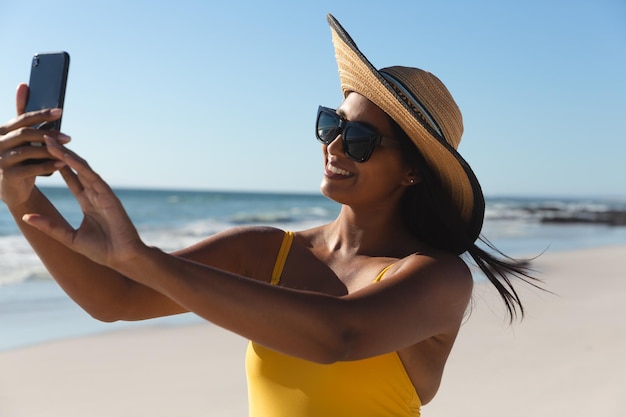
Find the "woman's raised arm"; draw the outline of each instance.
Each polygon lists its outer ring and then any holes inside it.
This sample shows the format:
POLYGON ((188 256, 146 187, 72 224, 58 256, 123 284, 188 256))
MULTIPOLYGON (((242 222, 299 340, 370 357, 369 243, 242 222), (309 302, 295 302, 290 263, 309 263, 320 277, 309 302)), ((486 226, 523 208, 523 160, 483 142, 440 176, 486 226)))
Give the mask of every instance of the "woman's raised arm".
POLYGON ((66 221, 35 184, 36 176, 54 173, 58 169, 46 146, 32 146, 33 142, 43 144, 45 134, 53 137, 60 143, 67 143, 71 138, 59 132, 38 130, 32 127, 41 123, 58 119, 62 112, 59 108, 24 113, 29 86, 20 83, 16 93, 16 117, 0 126, 0 197, 6 205, 21 231, 49 271, 69 296, 94 317, 107 321, 122 319, 134 320, 177 313, 185 310, 160 293, 127 278, 115 271, 89 259, 23 222, 22 217, 28 213, 37 213, 47 218, 52 223, 69 227, 66 221))

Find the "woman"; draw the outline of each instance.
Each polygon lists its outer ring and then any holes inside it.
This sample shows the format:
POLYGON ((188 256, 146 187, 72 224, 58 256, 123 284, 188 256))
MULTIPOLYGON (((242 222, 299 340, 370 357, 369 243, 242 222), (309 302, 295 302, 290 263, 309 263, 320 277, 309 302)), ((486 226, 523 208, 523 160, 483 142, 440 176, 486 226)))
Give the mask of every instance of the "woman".
POLYGON ((320 191, 343 206, 333 223, 295 233, 264 227, 237 228, 216 234, 193 246, 169 255, 144 244, 111 188, 79 157, 64 146, 70 138, 60 133, 39 131, 26 127, 61 117, 58 109, 23 114, 27 89, 23 84, 17 91, 18 117, 0 127, 1 196, 34 249, 62 288, 91 315, 103 321, 134 320, 191 312, 251 340, 246 356, 251 416, 419 416, 421 405, 430 402, 438 389, 444 367, 471 298, 473 277, 460 255, 467 252, 499 290, 511 315, 524 310, 507 276, 525 274, 525 266, 507 258, 503 262, 476 247, 484 213, 484 200, 476 177, 456 150, 462 134, 461 114, 444 85, 432 74, 414 68, 394 67, 376 71, 338 22, 328 15, 345 99, 337 110, 319 107, 315 132, 322 145, 324 173, 320 191), (35 177, 58 169, 85 213, 83 222, 75 231, 34 185, 35 177), (51 158, 48 162, 25 165, 26 160, 51 158), (28 146, 33 142, 46 143, 46 147, 28 146))

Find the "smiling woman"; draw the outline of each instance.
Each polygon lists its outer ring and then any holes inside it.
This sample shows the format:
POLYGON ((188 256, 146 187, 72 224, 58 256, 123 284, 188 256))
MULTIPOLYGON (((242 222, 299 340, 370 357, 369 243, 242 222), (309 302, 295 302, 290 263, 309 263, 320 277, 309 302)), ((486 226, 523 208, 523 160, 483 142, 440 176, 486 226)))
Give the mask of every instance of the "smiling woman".
POLYGON ((460 255, 468 253, 499 291, 512 317, 522 308, 509 276, 528 280, 525 263, 499 258, 476 247, 484 216, 484 199, 476 176, 457 150, 463 129, 460 111, 446 87, 433 74, 416 68, 394 67, 376 70, 333 16, 328 15, 344 99, 336 111, 320 106, 316 120, 317 138, 322 144, 324 171, 321 193, 342 205, 337 217, 327 224, 295 232, 268 227, 248 226, 225 230, 189 246, 167 253, 144 242, 115 192, 78 154, 66 147, 69 137, 57 132, 45 132, 28 127, 60 116, 49 110, 24 113, 27 86, 20 85, 17 96, 18 117, 3 125, 0 143, 0 195, 26 238, 60 287, 87 312, 101 321, 138 320, 190 312, 249 340, 246 361, 251 416, 419 416, 422 405, 431 401, 439 387, 445 365, 472 297, 472 274, 460 255), (75 229, 34 184, 37 175, 59 171, 83 212, 83 220, 75 229), (26 159, 53 160, 24 166, 26 159), (32 142, 45 143, 46 147, 31 147, 32 142))

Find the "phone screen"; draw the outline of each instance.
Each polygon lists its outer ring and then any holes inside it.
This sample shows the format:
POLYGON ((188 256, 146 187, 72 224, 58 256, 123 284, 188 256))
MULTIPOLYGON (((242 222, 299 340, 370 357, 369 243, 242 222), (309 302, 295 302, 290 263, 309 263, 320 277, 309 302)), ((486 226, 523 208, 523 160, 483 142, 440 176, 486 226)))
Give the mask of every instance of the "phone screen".
MULTIPOLYGON (((66 52, 58 52, 54 53, 43 53, 34 55, 32 60, 29 87, 29 93, 27 102, 26 111, 31 111, 49 108, 63 108, 69 65, 69 54, 66 52)), ((51 122, 47 122, 35 127, 46 130, 55 130, 59 131, 61 126, 61 119, 51 122)))

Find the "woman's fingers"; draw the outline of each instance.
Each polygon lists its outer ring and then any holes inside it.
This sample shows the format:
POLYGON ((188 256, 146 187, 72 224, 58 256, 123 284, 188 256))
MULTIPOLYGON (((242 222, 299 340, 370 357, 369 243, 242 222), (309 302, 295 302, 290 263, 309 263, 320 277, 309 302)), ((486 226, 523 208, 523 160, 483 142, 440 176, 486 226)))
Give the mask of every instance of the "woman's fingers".
MULTIPOLYGON (((60 143, 65 144, 70 142, 71 138, 63 133, 50 131, 47 132, 30 127, 22 127, 13 129, 13 126, 5 125, 0 128, 0 157, 8 157, 7 153, 19 148, 24 148, 19 152, 26 152, 30 149, 31 151, 36 153, 41 150, 45 141, 44 136, 50 136, 60 143), (1 134, 3 128, 5 133, 1 134)), ((44 151, 40 157, 49 157, 44 147, 44 151)), ((33 157, 33 155, 28 156, 33 157)))
POLYGON ((55 165, 59 168, 59 172, 62 177, 67 185, 70 191, 74 196, 84 190, 78 178, 72 169, 67 166, 64 161, 60 161, 55 165))
POLYGON ((82 175, 93 173, 95 174, 90 168, 87 162, 76 154, 60 144, 59 142, 47 134, 43 136, 48 152, 54 157, 74 170, 77 174, 82 175))
POLYGON ((48 109, 33 111, 34 112, 23 113, 3 124, 0 128, 0 132, 4 132, 4 134, 22 128, 35 127, 44 123, 53 121, 59 119, 62 114, 62 109, 56 108, 48 109))
POLYGON ((92 170, 87 162, 74 152, 66 148, 51 137, 46 135, 45 139, 46 147, 51 157, 56 159, 55 167, 60 170, 61 174, 78 203, 83 213, 83 220, 78 228, 74 230, 70 224, 57 224, 45 217, 35 214, 29 214, 23 217, 23 221, 34 227, 75 251, 84 255, 96 262, 106 264, 128 256, 128 248, 136 247, 140 239, 137 232, 119 200, 108 185, 96 172, 92 170))
POLYGON ((16 113, 18 116, 24 114, 27 102, 29 89, 26 83, 22 83, 18 85, 16 93, 16 113))
POLYGON ((59 144, 52 138, 46 136, 46 144, 51 155, 59 160, 56 166, 61 170, 61 174, 73 194, 78 197, 80 193, 86 190, 101 195, 114 195, 110 187, 89 165, 85 160, 72 151, 59 144))
POLYGON ((77 161, 73 160, 68 149, 60 145, 53 139, 46 135, 45 138, 47 147, 49 154, 58 159, 55 165, 60 171, 62 177, 66 183, 70 191, 74 196, 78 196, 84 189, 81 181, 73 170, 78 165, 77 161))
POLYGON ((84 187, 88 186, 100 192, 105 191, 109 191, 109 189, 96 172, 92 170, 87 161, 82 158, 72 151, 62 146, 52 138, 46 135, 44 137, 50 154, 72 169, 77 174, 79 182, 84 187))
POLYGON ((50 156, 47 150, 42 146, 33 146, 28 145, 5 149, 0 155, 1 160, 0 163, 1 167, 6 167, 20 164, 26 160, 37 159, 49 159, 50 156))
POLYGON ((56 120, 60 118, 62 114, 62 109, 46 109, 25 113, 25 111, 29 90, 27 85, 23 83, 18 85, 16 92, 16 112, 17 116, 4 124, 0 125, 0 136, 4 135, 14 130, 24 127, 28 127, 40 125, 42 123, 56 120))
POLYGON ((51 159, 50 155, 46 147, 28 146, 23 146, 3 151, 0 155, 0 168, 3 177, 7 178, 22 179, 43 175, 49 175, 58 169, 55 165, 55 160, 51 159))

